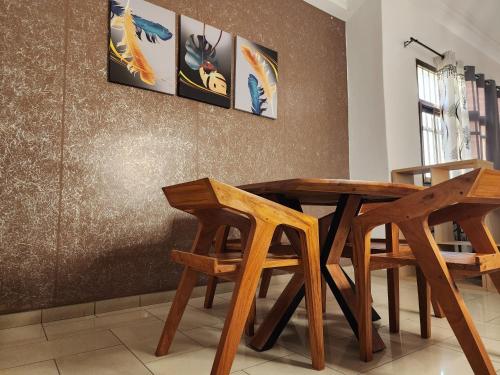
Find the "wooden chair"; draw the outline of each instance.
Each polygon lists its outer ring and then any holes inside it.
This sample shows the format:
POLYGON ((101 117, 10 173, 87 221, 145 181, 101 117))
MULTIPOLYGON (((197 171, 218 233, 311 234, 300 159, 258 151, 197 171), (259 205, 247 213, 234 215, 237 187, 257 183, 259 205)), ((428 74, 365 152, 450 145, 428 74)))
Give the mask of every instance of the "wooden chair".
MULTIPOLYGON (((226 226, 219 229, 214 242, 215 253, 228 253, 241 252, 244 250, 241 242, 241 238, 229 239, 229 227, 226 226)), ((214 276, 210 276, 208 279, 204 303, 204 307, 208 309, 212 308, 218 282, 218 278, 214 276)), ((264 269, 262 274, 258 297, 266 299, 273 273, 272 267, 267 269, 264 269)), ((282 246, 281 242, 283 233, 283 227, 278 226, 273 236, 271 243, 270 253, 271 252, 275 251, 277 246, 282 246)), ((288 250, 290 253, 294 251, 290 246, 288 250)))
MULTIPOLYGON (((281 255, 292 254, 297 251, 293 248, 293 243, 297 243, 297 239, 294 233, 290 233, 290 231, 282 226, 278 226, 273 236, 269 251, 272 254, 277 254, 281 255), (283 242, 283 234, 288 235, 292 237, 288 238, 288 242, 283 242)), ((215 253, 232 253, 244 251, 241 244, 241 238, 228 239, 229 231, 229 227, 220 228, 214 241, 215 253)), ((214 276, 210 276, 208 280, 204 303, 204 307, 208 309, 212 308, 218 282, 218 278, 214 276)), ((263 269, 259 291, 258 298, 266 298, 270 285, 273 272, 272 268, 263 269)), ((325 241, 331 219, 332 213, 318 219, 319 231, 319 240, 321 245, 325 241)), ((322 297, 322 311, 326 313, 326 296, 327 292, 326 283, 322 277, 321 289, 322 297)), ((247 321, 247 334, 253 335, 253 330, 254 320, 247 321)))
POLYGON ((172 343, 181 318, 200 273, 235 280, 234 291, 212 369, 211 375, 224 375, 229 374, 246 322, 251 313, 259 279, 263 270, 271 268, 292 268, 297 272, 303 273, 306 286, 306 299, 308 315, 312 365, 314 369, 321 370, 325 367, 321 301, 321 289, 319 261, 318 228, 317 219, 285 207, 273 202, 211 179, 200 180, 163 188, 170 205, 196 216, 199 222, 198 230, 191 252, 173 250, 171 254, 172 260, 185 266, 182 277, 167 318, 156 352, 157 357, 167 354, 172 343), (299 254, 292 256, 270 255, 268 251, 275 229, 280 225, 295 229, 301 244, 299 254), (218 254, 210 253, 211 244, 218 231, 225 227, 235 227, 240 231, 244 248, 244 252, 218 254))
POLYGON ((425 278, 450 324, 475 374, 494 374, 495 370, 452 276, 475 276, 488 273, 496 287, 500 292, 500 253, 485 222, 485 216, 491 211, 500 207, 500 171, 478 169, 461 176, 412 194, 361 215, 354 220, 353 230, 354 248, 354 259, 358 305, 360 345, 360 355, 364 361, 372 360, 370 278, 370 269, 379 266, 407 264, 418 266, 421 271, 420 279, 425 278), (467 234, 476 253, 448 253, 440 251, 429 227, 451 221, 457 222, 467 234), (371 255, 370 233, 374 227, 388 223, 395 224, 400 228, 410 248, 386 254, 371 255))

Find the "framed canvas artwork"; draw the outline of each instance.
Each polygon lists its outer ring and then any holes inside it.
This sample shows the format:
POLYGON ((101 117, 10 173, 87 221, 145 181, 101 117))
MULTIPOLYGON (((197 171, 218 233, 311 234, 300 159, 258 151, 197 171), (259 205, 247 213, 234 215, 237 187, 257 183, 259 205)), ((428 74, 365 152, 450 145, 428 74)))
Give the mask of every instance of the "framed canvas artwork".
POLYGON ((175 94, 176 78, 175 43, 176 17, 174 12, 147 2, 143 0, 110 0, 110 6, 108 68, 108 81, 169 94, 175 94))
POLYGON ((227 108, 231 107, 231 90, 233 42, 231 34, 186 16, 181 15, 180 20, 178 91, 179 96, 188 98, 227 108))
POLYGON ((277 119, 278 99, 277 85, 278 81, 278 53, 272 50, 238 36, 236 42, 236 66, 235 89, 235 108, 244 111, 260 116, 277 119))

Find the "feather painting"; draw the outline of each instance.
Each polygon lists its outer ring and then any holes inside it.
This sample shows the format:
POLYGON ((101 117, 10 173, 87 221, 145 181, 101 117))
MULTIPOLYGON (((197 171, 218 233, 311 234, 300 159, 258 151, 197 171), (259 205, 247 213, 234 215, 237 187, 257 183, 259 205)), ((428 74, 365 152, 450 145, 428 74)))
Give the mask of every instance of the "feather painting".
POLYGON ((237 37, 236 56, 236 76, 235 99, 235 108, 258 115, 275 119, 277 118, 277 97, 278 65, 277 61, 278 57, 276 52, 240 37, 237 37))
POLYGON ((229 108, 231 100, 231 81, 232 39, 231 35, 223 31, 186 16, 181 16, 179 56, 179 71, 178 92, 181 96, 229 108))
POLYGON ((110 0, 110 30, 109 53, 109 69, 108 73, 109 81, 171 94, 175 94, 175 38, 171 30, 175 30, 175 13, 142 0, 110 0))
POLYGON ((257 115, 261 115, 267 108, 263 107, 267 100, 264 96, 264 89, 260 86, 258 81, 256 77, 251 73, 248 77, 248 88, 249 88, 252 105, 251 106, 252 113, 257 115))

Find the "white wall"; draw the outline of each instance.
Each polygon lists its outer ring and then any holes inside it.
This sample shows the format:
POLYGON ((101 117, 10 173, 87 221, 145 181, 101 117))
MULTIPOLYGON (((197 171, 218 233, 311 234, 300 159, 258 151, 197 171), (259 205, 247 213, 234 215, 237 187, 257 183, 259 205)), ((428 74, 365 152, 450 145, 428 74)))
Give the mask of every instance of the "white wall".
POLYGON ((382 69, 382 28, 381 5, 380 0, 368 0, 351 16, 346 26, 348 78, 349 128, 349 148, 350 178, 355 179, 386 180, 388 173, 388 163, 386 137, 384 96, 380 94, 384 92, 382 69))
POLYGON ((366 0, 347 21, 347 55, 348 63, 350 170, 351 178, 364 179, 380 179, 389 180, 391 169, 413 166, 421 164, 420 141, 417 104, 418 98, 416 71, 416 58, 432 64, 435 55, 415 44, 403 49, 403 42, 413 36, 439 51, 454 50, 457 58, 463 60, 466 65, 475 65, 478 72, 485 73, 487 77, 500 81, 500 62, 494 60, 448 29, 447 18, 440 22, 432 18, 433 7, 437 0, 366 0), (382 135, 386 137, 385 141, 381 139, 382 135))

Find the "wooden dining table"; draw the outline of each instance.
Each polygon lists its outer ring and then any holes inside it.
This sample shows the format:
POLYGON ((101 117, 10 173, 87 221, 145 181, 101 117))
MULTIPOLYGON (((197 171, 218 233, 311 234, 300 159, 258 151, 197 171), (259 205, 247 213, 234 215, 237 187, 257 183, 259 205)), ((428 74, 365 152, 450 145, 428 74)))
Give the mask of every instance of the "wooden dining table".
MULTIPOLYGON (((266 198, 299 211, 303 211, 303 206, 320 206, 335 207, 331 214, 320 220, 320 262, 322 276, 338 303, 354 334, 358 337, 358 323, 357 319, 355 286, 353 282, 340 266, 340 259, 348 238, 353 219, 360 213, 361 206, 365 204, 390 202, 423 188, 414 185, 338 179, 305 179, 301 178, 258 183, 240 186, 241 189, 266 198)), ((304 297, 305 291, 303 276, 297 272, 292 277, 282 293, 258 329, 250 342, 250 346, 257 351, 263 351, 272 348, 304 297)), ((384 350, 385 345, 375 329, 373 331, 373 352, 384 350)), ((396 269, 395 272, 388 275, 389 281, 396 288, 399 278, 396 269)), ((285 229, 285 233, 293 244, 294 235, 285 229)), ((372 316, 377 318, 376 312, 372 310, 372 316)))

